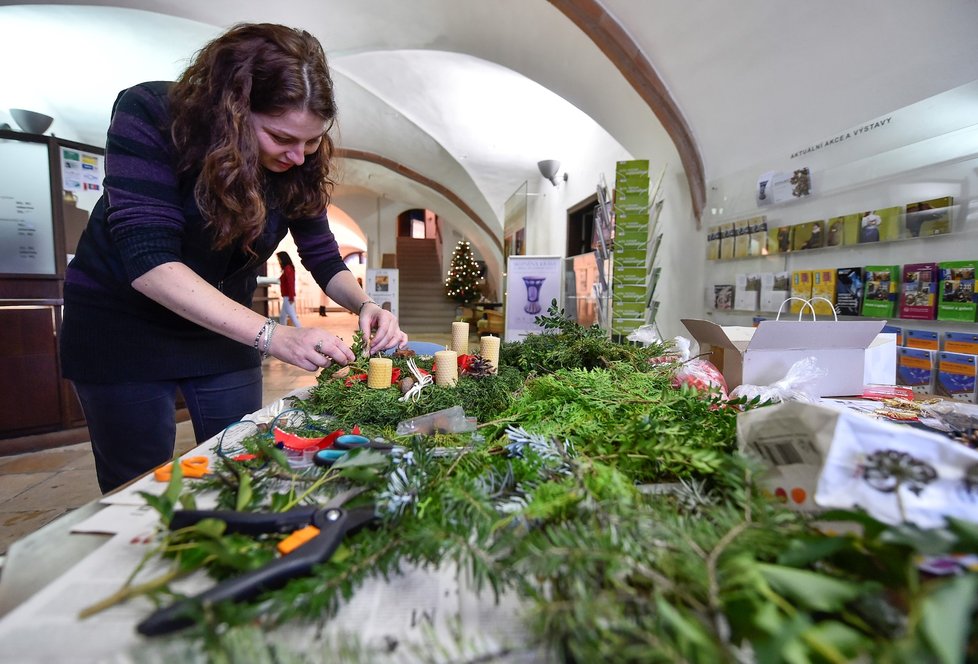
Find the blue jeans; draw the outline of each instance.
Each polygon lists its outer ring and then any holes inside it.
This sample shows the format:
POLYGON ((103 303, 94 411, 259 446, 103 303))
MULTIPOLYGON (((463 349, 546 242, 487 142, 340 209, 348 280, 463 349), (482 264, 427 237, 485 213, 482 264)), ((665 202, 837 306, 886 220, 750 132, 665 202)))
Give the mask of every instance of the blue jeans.
POLYGON ((295 327, 302 327, 293 302, 287 297, 282 297, 281 308, 278 323, 284 325, 287 319, 291 320, 295 327))
POLYGON ((262 376, 260 367, 235 372, 178 380, 108 384, 73 383, 87 420, 100 488, 104 494, 172 459, 175 441, 175 406, 177 388, 182 392, 192 420, 196 441, 200 443, 212 437, 228 426, 260 408, 262 399, 262 376))

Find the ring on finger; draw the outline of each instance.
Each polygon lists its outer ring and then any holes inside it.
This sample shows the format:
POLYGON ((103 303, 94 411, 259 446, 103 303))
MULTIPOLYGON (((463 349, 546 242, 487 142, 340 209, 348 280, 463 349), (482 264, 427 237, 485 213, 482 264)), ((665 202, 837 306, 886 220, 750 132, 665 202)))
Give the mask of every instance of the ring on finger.
POLYGON ((314 348, 316 352, 323 356, 326 361, 325 368, 331 365, 333 361, 323 350, 323 341, 321 340, 317 342, 314 348))

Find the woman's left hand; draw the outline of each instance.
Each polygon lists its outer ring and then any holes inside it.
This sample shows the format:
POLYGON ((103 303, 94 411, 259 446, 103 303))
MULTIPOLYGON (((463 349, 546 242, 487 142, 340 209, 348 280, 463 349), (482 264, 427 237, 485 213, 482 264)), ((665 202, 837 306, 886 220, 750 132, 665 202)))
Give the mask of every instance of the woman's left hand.
POLYGON ((402 348, 407 344, 408 337, 399 327, 398 319, 389 311, 374 303, 367 303, 362 307, 359 320, 359 326, 364 336, 370 343, 369 350, 370 354, 395 347, 402 348))

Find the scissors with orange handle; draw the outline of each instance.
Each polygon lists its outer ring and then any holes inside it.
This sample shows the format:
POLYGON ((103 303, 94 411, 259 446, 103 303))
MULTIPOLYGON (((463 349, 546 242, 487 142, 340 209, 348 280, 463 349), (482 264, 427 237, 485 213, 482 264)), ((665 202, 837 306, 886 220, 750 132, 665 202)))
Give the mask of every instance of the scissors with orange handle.
MULTIPOLYGON (((209 459, 205 456, 195 456, 178 460, 184 477, 196 478, 200 478, 206 475, 209 470, 209 459)), ((164 465, 158 468, 154 472, 154 478, 160 482, 168 482, 172 477, 173 462, 164 465)))

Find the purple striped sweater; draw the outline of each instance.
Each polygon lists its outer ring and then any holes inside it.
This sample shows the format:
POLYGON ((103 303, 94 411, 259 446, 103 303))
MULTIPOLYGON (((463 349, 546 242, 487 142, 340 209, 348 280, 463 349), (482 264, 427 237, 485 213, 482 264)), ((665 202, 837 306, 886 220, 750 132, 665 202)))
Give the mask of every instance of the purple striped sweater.
POLYGON ((169 137, 168 82, 151 82, 122 91, 115 104, 106 144, 104 194, 94 209, 74 257, 66 270, 64 319, 60 339, 63 376, 81 383, 105 383, 175 379, 234 371, 260 365, 259 355, 252 347, 231 340, 193 324, 137 292, 130 283, 154 267, 172 261, 182 262, 233 300, 250 307, 260 266, 269 259, 286 233, 292 233, 302 262, 322 288, 345 267, 325 214, 314 218, 288 219, 279 211, 270 209, 264 231, 253 247, 258 256, 250 259, 239 247, 216 251, 193 196, 194 176, 176 176, 173 146, 169 137))

